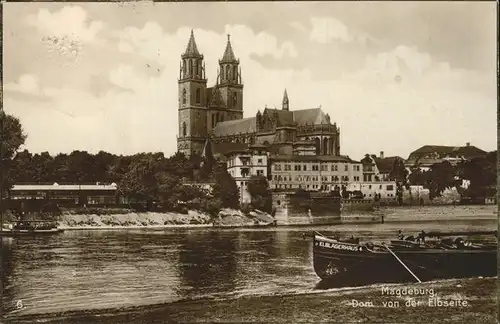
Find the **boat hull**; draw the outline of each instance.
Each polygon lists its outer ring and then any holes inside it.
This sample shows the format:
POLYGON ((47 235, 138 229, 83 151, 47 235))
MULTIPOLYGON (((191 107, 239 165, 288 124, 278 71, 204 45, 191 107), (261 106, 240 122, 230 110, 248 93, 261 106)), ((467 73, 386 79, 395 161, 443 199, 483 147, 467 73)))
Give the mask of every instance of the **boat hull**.
POLYGON ((48 235, 61 233, 65 230, 61 229, 40 230, 10 230, 2 229, 4 230, 0 231, 0 236, 6 236, 10 237, 21 236, 45 235, 48 235))
MULTIPOLYGON (((315 240, 313 248, 314 270, 321 279, 346 284, 358 284, 408 282, 416 280, 413 276, 388 250, 375 252, 362 245, 328 242, 328 240, 315 240)), ((482 276, 487 277, 497 275, 497 252, 494 248, 486 250, 471 250, 405 249, 391 249, 404 264, 422 281, 450 278, 462 278, 482 276)))

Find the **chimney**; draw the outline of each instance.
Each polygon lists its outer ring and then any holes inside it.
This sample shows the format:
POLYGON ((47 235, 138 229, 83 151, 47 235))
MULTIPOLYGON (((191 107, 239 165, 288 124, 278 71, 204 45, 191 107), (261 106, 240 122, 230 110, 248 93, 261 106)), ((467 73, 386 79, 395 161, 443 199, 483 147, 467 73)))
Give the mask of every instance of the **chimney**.
POLYGON ((467 142, 466 145, 468 148, 470 146, 470 142, 467 142))
POLYGON ((384 151, 380 151, 380 158, 383 159, 384 157, 384 151))

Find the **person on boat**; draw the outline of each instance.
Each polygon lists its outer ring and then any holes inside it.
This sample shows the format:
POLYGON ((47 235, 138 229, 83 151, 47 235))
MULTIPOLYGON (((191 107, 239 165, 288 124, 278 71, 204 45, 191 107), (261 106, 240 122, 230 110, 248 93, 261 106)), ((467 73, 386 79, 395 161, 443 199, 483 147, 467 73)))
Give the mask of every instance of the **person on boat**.
POLYGON ((404 240, 404 236, 401 230, 398 230, 398 237, 397 235, 398 240, 404 240))
POLYGON ((418 235, 417 240, 420 244, 421 241, 421 243, 425 243, 425 233, 422 229, 421 231, 418 235))
POLYGON ((459 248, 464 248, 465 246, 465 242, 463 238, 457 238, 455 241, 455 243, 458 249, 459 248))

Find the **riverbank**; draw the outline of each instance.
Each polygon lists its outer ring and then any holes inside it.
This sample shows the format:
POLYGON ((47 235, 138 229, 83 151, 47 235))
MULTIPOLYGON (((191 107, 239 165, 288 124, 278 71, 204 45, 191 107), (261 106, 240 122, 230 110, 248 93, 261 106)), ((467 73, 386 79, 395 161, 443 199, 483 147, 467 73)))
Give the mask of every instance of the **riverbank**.
POLYGON ((381 207, 374 213, 384 216, 384 222, 411 221, 433 221, 456 220, 498 219, 498 205, 446 205, 444 206, 409 206, 387 207, 381 207))
POLYGON ((137 229, 143 228, 154 229, 176 228, 191 227, 195 228, 204 227, 235 227, 258 226, 266 226, 272 223, 274 220, 271 216, 263 212, 255 211, 245 214, 238 210, 224 209, 219 212, 218 217, 213 217, 205 213, 189 210, 187 214, 175 213, 171 212, 167 213, 148 212, 140 213, 121 211, 114 213, 110 211, 106 214, 87 214, 75 213, 67 211, 58 217, 59 228, 66 230, 84 230, 137 229))
MULTIPOLYGON (((497 323, 496 277, 483 279, 465 279, 430 282, 418 284, 380 285, 356 288, 347 288, 269 296, 248 296, 236 298, 189 300, 160 305, 143 306, 125 309, 105 310, 71 313, 37 315, 36 320, 42 320, 46 323, 153 323, 176 322, 188 323, 207 322, 229 322, 290 323, 461 323, 497 323), (382 291, 383 288, 415 289, 425 292, 412 299, 407 296, 399 296, 382 291), (442 306, 444 301, 448 301, 448 306, 442 306), (450 301, 455 303, 450 307, 450 301)), ((30 316, 20 318, 9 318, 9 323, 29 323, 36 319, 30 316)))

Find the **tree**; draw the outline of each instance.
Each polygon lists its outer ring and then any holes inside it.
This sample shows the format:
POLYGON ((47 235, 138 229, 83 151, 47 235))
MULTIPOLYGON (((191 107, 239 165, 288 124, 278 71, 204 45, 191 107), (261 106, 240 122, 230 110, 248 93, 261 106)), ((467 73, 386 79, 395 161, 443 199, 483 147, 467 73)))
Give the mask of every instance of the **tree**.
POLYGON ((111 179, 110 172, 111 166, 113 165, 117 158, 115 155, 103 151, 99 151, 94 157, 94 170, 95 180, 101 182, 110 183, 115 182, 111 179))
POLYGON ((395 181, 399 183, 406 183, 406 182, 408 175, 408 171, 406 168, 403 160, 399 158, 395 158, 392 169, 391 170, 389 174, 389 179, 395 181))
POLYGON ((24 144, 26 139, 26 135, 24 134, 22 126, 19 119, 0 110, 0 158, 3 161, 7 159, 12 159, 20 147, 20 146, 24 144))
POLYGON ((272 198, 267 179, 263 176, 251 176, 248 182, 248 191, 251 196, 251 203, 253 208, 270 213, 272 212, 272 198))
POLYGON ((9 190, 13 183, 10 177, 11 174, 10 169, 12 165, 11 161, 20 147, 25 143, 26 137, 19 119, 11 115, 7 114, 2 110, 0 110, 0 197, 2 197, 5 192, 9 190))
POLYGON ((424 186, 425 188, 429 189, 429 198, 432 199, 440 196, 445 189, 453 187, 457 185, 457 181, 455 178, 456 170, 448 161, 444 161, 444 162, 433 164, 430 169, 426 174, 426 182, 424 186))
POLYGON ((48 152, 44 152, 40 154, 35 154, 32 158, 33 177, 32 181, 37 183, 42 182, 46 182, 50 181, 54 178, 53 175, 53 159, 48 152))
POLYGON ((415 166, 411 168, 410 173, 408 177, 408 180, 411 185, 424 185, 426 182, 426 177, 425 172, 424 172, 417 166, 415 166))
POLYGON ((153 201, 157 200, 159 192, 158 173, 159 175, 158 169, 161 161, 158 157, 151 154, 142 154, 134 156, 129 170, 120 182, 118 190, 119 193, 134 202, 146 202, 149 210, 151 209, 153 201))
POLYGON ((90 182, 96 182, 96 179, 94 165, 94 156, 90 154, 86 151, 80 151, 76 150, 67 156, 68 177, 68 181, 75 183, 90 182))
POLYGON ((470 180, 470 184, 468 188, 464 193, 464 194, 473 198, 490 196, 495 195, 495 191, 497 178, 496 165, 496 154, 490 154, 485 157, 481 157, 475 158, 469 161, 464 161, 458 165, 458 175, 460 179, 470 180))
POLYGON ((213 196, 221 201, 221 207, 232 208, 238 208, 240 195, 238 187, 234 179, 227 171, 224 165, 220 164, 216 167, 215 174, 215 184, 213 190, 213 196))
POLYGON ((34 170, 32 160, 32 154, 28 150, 24 150, 17 153, 13 159, 11 164, 11 168, 9 170, 9 178, 13 183, 28 182, 32 181, 34 177, 34 170))

